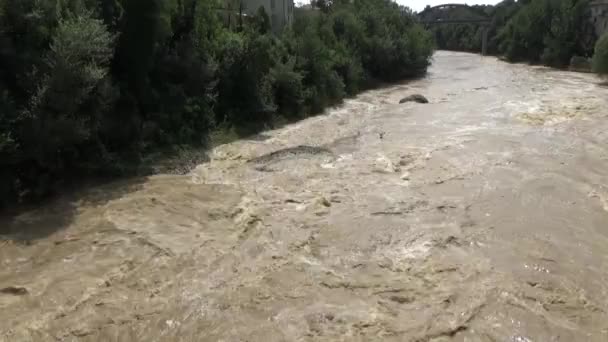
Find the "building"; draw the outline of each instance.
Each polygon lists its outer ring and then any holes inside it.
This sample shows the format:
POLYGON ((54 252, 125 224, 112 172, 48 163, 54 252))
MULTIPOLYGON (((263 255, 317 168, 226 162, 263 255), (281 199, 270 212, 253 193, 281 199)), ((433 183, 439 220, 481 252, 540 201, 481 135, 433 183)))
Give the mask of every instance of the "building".
POLYGON ((593 25, 595 29, 595 32, 598 37, 607 32, 608 32, 608 0, 592 0, 589 5, 591 13, 591 20, 593 25))
POLYGON ((293 0, 242 0, 243 12, 249 15, 255 15, 259 8, 263 7, 270 19, 273 32, 278 33, 282 31, 286 27, 290 26, 293 21, 294 4, 293 0))

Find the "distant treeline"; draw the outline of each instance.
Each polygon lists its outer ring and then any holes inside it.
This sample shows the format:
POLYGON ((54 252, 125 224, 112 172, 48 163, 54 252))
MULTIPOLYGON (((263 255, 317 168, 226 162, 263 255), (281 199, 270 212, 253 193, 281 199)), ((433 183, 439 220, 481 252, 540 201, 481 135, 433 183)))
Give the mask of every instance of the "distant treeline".
POLYGON ((227 25, 218 8, 227 5, 215 0, 0 0, 0 205, 45 195, 64 180, 85 177, 122 174, 148 154, 170 146, 207 144, 211 132, 221 130, 246 134, 283 122, 300 119, 315 113, 378 82, 393 81, 425 73, 433 51, 432 37, 417 21, 412 11, 387 0, 319 1, 309 10, 299 9, 295 25, 278 36, 272 34, 267 13, 262 9, 243 23, 227 25))
MULTIPOLYGON (((597 39, 589 17, 590 13, 587 0, 505 0, 495 5, 479 5, 468 8, 438 9, 427 8, 420 15, 430 17, 437 16, 453 19, 489 18, 488 33, 488 53, 501 55, 512 61, 525 61, 544 64, 555 67, 567 67, 574 56, 589 58, 593 55, 597 39)), ((433 25, 430 29, 434 34, 438 48, 442 49, 468 51, 481 51, 483 25, 472 23, 461 24, 451 24, 433 25)))

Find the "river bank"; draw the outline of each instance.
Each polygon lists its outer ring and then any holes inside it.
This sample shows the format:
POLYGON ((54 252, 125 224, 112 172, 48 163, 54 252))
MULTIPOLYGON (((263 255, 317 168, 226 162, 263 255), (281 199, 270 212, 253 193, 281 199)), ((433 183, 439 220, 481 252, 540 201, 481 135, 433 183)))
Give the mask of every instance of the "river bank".
POLYGON ((608 134, 608 91, 595 76, 500 62, 494 57, 439 51, 426 79, 365 92, 328 113, 212 149, 209 160, 185 175, 159 175, 92 189, 75 198, 64 198, 6 221, 11 228, 40 232, 27 241, 4 239, 0 253, 0 341, 92 341, 103 340, 182 341, 253 340, 321 341, 350 340, 486 341, 497 340, 532 341, 605 341, 608 336, 608 231, 604 228, 608 218, 608 134), (412 92, 426 95, 430 104, 397 103, 412 92))

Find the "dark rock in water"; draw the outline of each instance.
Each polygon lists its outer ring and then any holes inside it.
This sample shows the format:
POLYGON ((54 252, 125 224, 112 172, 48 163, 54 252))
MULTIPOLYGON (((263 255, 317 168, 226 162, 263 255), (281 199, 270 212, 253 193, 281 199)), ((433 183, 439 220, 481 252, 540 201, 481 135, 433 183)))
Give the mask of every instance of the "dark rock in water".
POLYGON ((272 162, 290 157, 306 155, 334 155, 329 149, 321 147, 302 145, 298 145, 300 146, 286 148, 282 149, 250 159, 247 163, 254 163, 259 164, 272 162))
POLYGON ((300 145, 301 146, 291 147, 279 150, 253 158, 247 161, 249 163, 256 164, 255 169, 262 172, 271 172, 278 171, 270 167, 274 164, 294 158, 299 158, 303 157, 307 158, 313 156, 334 157, 333 152, 327 148, 314 146, 300 145))
POLYGON ((400 105, 402 103, 408 102, 427 103, 429 102, 427 98, 422 95, 418 94, 414 94, 403 98, 399 101, 400 105))
POLYGON ((0 289, 0 293, 4 294, 17 295, 25 295, 29 293, 29 292, 26 288, 22 287, 12 286, 8 286, 10 287, 7 287, 0 289))

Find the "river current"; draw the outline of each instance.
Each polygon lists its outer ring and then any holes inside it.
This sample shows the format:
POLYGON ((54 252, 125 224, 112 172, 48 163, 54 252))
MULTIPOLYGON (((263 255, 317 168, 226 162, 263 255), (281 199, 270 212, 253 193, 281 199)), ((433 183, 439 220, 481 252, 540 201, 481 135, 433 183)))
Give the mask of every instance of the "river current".
POLYGON ((360 94, 322 115, 213 149, 210 160, 185 175, 160 175, 90 188, 3 220, 0 244, 0 341, 573 341, 608 341, 608 89, 597 76, 502 62, 492 57, 439 51, 425 78, 360 94), (400 98, 417 93, 428 97, 430 104, 399 103, 400 98))

